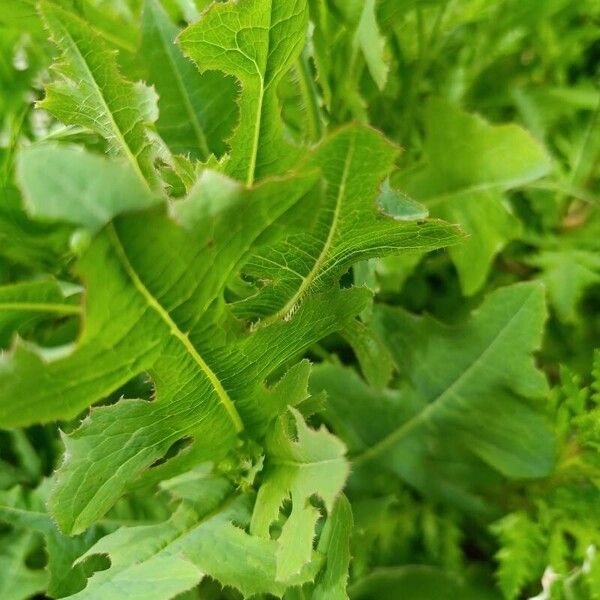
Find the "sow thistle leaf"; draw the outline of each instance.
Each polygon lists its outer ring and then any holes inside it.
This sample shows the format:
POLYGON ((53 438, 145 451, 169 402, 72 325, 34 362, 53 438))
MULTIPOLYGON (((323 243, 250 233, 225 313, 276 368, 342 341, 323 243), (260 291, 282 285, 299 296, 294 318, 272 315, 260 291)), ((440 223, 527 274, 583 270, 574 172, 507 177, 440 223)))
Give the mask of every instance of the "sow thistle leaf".
MULTIPOLYGON (((7 375, 0 385, 16 385, 21 376, 20 369, 43 369, 49 389, 38 386, 29 404, 33 410, 7 402, 10 394, 2 394, 3 408, 15 414, 3 413, 2 424, 7 425, 47 421, 62 418, 71 418, 112 389, 146 368, 157 355, 156 348, 166 341, 176 340, 195 365, 203 370, 201 358, 196 355, 189 337, 203 336, 204 332, 194 330, 215 299, 223 292, 224 282, 254 240, 284 211, 306 193, 315 180, 314 176, 294 177, 270 182, 252 190, 246 190, 228 178, 206 171, 191 195, 173 207, 174 216, 186 220, 194 232, 188 231, 160 211, 124 216, 98 235, 78 266, 78 271, 86 282, 87 296, 85 329, 75 352, 64 360, 42 365, 32 352, 17 347, 16 354, 29 354, 29 359, 7 375), (65 380, 71 380, 68 395, 53 392, 65 385, 65 380), (85 369, 96 371, 91 383, 85 376, 85 369), (33 409, 39 397, 41 393, 46 400, 33 409)), ((55 203, 50 198, 45 206, 49 211, 55 203)), ((224 405, 228 405, 225 394, 219 393, 224 405)), ((39 210, 44 210, 44 204, 36 200, 39 210)), ((5 360, 19 362, 16 356, 5 360)))
MULTIPOLYGON (((31 492, 25 492, 22 488, 16 487, 8 491, 0 492, 0 522, 13 526, 15 535, 21 534, 20 542, 25 538, 32 538, 32 532, 39 541, 40 535, 44 537, 48 563, 44 571, 34 571, 35 577, 47 579, 43 588, 51 597, 63 597, 75 593, 85 586, 86 572, 82 565, 73 565, 74 561, 84 552, 90 548, 103 532, 101 527, 93 527, 80 536, 70 537, 59 532, 55 523, 47 512, 45 504, 49 489, 49 480, 44 480, 40 486, 31 492)), ((27 589, 24 584, 22 589, 27 589)))
POLYGON ((337 120, 342 116, 344 108, 348 107, 355 118, 364 118, 366 114, 366 104, 360 94, 360 82, 365 64, 376 86, 381 90, 385 87, 389 70, 385 47, 385 40, 380 31, 377 21, 375 0, 366 0, 361 2, 338 0, 309 0, 311 21, 315 25, 312 37, 313 52, 318 74, 318 79, 323 95, 324 102, 330 113, 332 119, 337 120), (364 56, 364 62, 360 60, 359 55, 364 56))
POLYGON ((53 279, 43 279, 43 280, 0 286, 0 347, 6 346, 13 334, 49 316, 64 317, 79 315, 81 311, 78 302, 78 288, 74 286, 63 286, 57 281, 53 279))
POLYGON ((192 58, 201 71, 212 69, 222 71, 239 79, 242 87, 239 101, 240 121, 229 142, 231 149, 226 173, 249 184, 265 176, 284 172, 296 162, 299 151, 285 141, 277 94, 278 84, 300 54, 303 46, 308 24, 308 12, 306 0, 240 0, 236 2, 215 3, 203 14, 198 22, 187 29, 180 35, 179 42, 185 53, 192 58))
POLYGON ((491 126, 477 116, 460 111, 441 101, 431 101, 426 110, 427 135, 425 145, 427 164, 413 172, 399 173, 394 179, 394 183, 427 207, 432 215, 460 225, 470 237, 462 246, 450 249, 450 255, 458 271, 463 292, 468 295, 476 293, 484 284, 494 258, 505 244, 520 234, 520 223, 507 206, 505 191, 527 184, 547 174, 550 169, 549 159, 545 152, 526 131, 516 125, 491 126))
POLYGON ((541 270, 540 278, 547 286, 549 296, 560 318, 566 322, 573 322, 577 320, 577 312, 578 306, 587 289, 594 285, 600 283, 600 256, 598 252, 580 249, 563 248, 559 250, 545 250, 528 258, 527 263, 541 270))
POLYGON ((144 209, 162 202, 137 176, 129 164, 122 158, 109 158, 87 152, 82 147, 64 146, 53 143, 43 143, 26 147, 19 153, 17 163, 17 175, 24 198, 25 206, 31 216, 73 223, 94 232, 100 229, 120 213, 144 209))
POLYGON ((283 582, 276 580, 276 542, 247 534, 243 529, 249 525, 253 497, 232 494, 223 479, 213 478, 205 483, 214 489, 205 489, 200 496, 214 500, 201 506, 184 502, 169 521, 155 525, 122 528, 98 541, 78 562, 96 554, 106 554, 110 558, 111 568, 94 574, 85 589, 71 598, 84 600, 112 600, 116 588, 123 595, 151 600, 168 600, 196 585, 206 576, 211 576, 226 586, 234 587, 247 597, 260 593, 268 593, 281 597, 288 586, 299 585, 314 578, 321 562, 318 556, 304 568, 301 573, 283 582))
POLYGON ((42 1, 40 5, 40 12, 52 39, 61 53, 60 60, 52 67, 58 76, 57 80, 46 87, 46 98, 38 105, 47 110, 64 123, 87 128, 97 133, 105 139, 113 153, 125 157, 140 180, 154 188, 160 188, 160 183, 153 166, 153 150, 147 135, 147 126, 158 118, 157 97, 153 90, 142 84, 134 84, 124 79, 118 71, 115 53, 107 44, 83 19, 53 3, 42 1))
POLYGON ((337 500, 333 511, 328 517, 319 540, 318 549, 325 557, 325 565, 317 577, 311 599, 316 600, 347 600, 348 596, 346 591, 349 565, 351 560, 350 549, 350 540, 354 526, 351 505, 347 498, 342 495, 337 500))
POLYGON ((278 541, 276 578, 281 582, 300 572, 303 566, 311 560, 315 526, 320 514, 318 509, 310 503, 311 497, 316 496, 322 500, 327 510, 331 513, 335 499, 342 491, 350 468, 344 458, 345 445, 324 429, 315 431, 307 427, 300 413, 291 407, 289 413, 281 416, 267 437, 266 444, 265 478, 258 493, 251 524, 251 533, 265 538, 269 538, 269 528, 278 519, 280 508, 286 499, 291 499, 291 512, 282 528, 278 541), (290 428, 293 432, 291 439, 290 428))
POLYGON ((316 391, 325 389, 329 392, 328 418, 336 431, 348 445, 358 466, 380 461, 418 489, 448 498, 466 497, 463 491, 479 487, 490 478, 483 466, 511 478, 529 478, 546 476, 554 464, 554 439, 542 414, 531 403, 548 394, 544 375, 535 368, 530 352, 539 347, 545 317, 543 288, 537 284, 518 284, 494 292, 465 324, 451 328, 430 319, 415 317, 400 309, 378 308, 376 312, 379 333, 387 342, 398 366, 407 379, 399 391, 378 392, 367 387, 350 369, 328 365, 316 367, 311 388, 316 391))
POLYGON ((9 532, 0 535, 0 572, 2 576, 0 580, 0 593, 3 599, 10 600, 26 600, 46 590, 48 581, 48 575, 43 569, 31 569, 26 564, 26 558, 30 551, 34 549, 37 542, 35 533, 9 532))
POLYGON ((304 169, 320 169, 326 190, 322 196, 315 195, 303 202, 287 221, 281 221, 283 242, 268 247, 249 258, 243 268, 244 275, 262 284, 256 293, 237 303, 235 307, 236 314, 249 318, 256 314, 267 323, 291 315, 305 296, 327 288, 354 263, 374 257, 400 253, 404 251, 425 251, 458 243, 462 239, 459 230, 441 221, 405 222, 387 213, 376 202, 381 186, 388 175, 399 151, 381 135, 368 127, 351 126, 341 130, 321 143, 305 162, 304 169))
POLYGON ((269 404, 263 405, 265 378, 323 336, 337 330, 362 309, 368 297, 366 290, 334 291, 311 298, 290 323, 279 322, 252 335, 241 335, 225 344, 221 298, 225 284, 243 255, 266 228, 314 186, 315 176, 289 177, 246 189, 222 175, 206 171, 189 198, 173 206, 174 217, 190 227, 189 231, 158 211, 119 217, 96 237, 77 267, 86 284, 85 326, 76 347, 66 355, 48 361, 34 347, 18 344, 14 352, 3 357, 0 367, 0 421, 4 427, 71 417, 115 390, 134 376, 148 370, 156 386, 156 401, 129 400, 99 410, 66 441, 66 462, 59 472, 51 503, 57 522, 67 531, 80 532, 106 512, 127 486, 181 438, 194 437, 205 451, 204 461, 224 455, 234 443, 236 434, 244 428, 257 431, 274 417, 269 404))
POLYGON ((148 70, 148 82, 154 85, 159 96, 159 105, 160 116, 156 124, 158 131, 173 152, 188 155, 193 159, 206 160, 211 154, 222 155, 225 150, 224 139, 228 137, 235 124, 237 113, 234 100, 236 93, 235 79, 214 71, 200 74, 192 62, 186 58, 175 44, 178 28, 173 24, 158 0, 147 0, 144 6, 142 25, 142 40, 141 53, 148 70))

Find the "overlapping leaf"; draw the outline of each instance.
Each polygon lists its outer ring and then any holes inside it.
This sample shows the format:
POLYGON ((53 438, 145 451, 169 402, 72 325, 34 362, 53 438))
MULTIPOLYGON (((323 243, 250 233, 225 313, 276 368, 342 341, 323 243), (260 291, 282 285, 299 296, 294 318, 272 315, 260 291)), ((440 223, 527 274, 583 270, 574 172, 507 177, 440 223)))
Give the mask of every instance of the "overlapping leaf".
MULTIPOLYGON (((190 589, 208 575, 225 584, 238 589, 247 597, 260 593, 269 593, 281 597, 288 586, 301 584, 313 578, 319 566, 318 556, 299 574, 285 581, 277 581, 275 570, 276 542, 247 534, 243 529, 249 523, 252 498, 234 493, 230 484, 222 478, 207 477, 200 473, 194 480, 186 475, 184 497, 188 495, 192 485, 195 502, 184 501, 169 521, 154 525, 121 528, 97 542, 78 562, 97 554, 106 554, 111 562, 110 568, 96 573, 83 591, 70 597, 79 600, 112 600, 115 589, 121 594, 142 596, 150 600, 167 600, 190 589)), ((177 495, 178 484, 169 488, 177 495)))
POLYGON ((277 85, 301 52, 308 24, 308 11, 306 0, 292 0, 285 2, 274 0, 241 0, 235 3, 214 3, 198 22, 180 34, 179 41, 185 53, 192 58, 200 70, 212 69, 222 71, 239 79, 242 86, 239 102, 239 124, 229 142, 231 149, 226 172, 235 178, 250 184, 264 176, 283 172, 294 164, 299 151, 284 140, 277 94, 277 85))
POLYGON ((338 439, 325 430, 315 431, 307 427, 301 415, 294 409, 290 408, 290 415, 283 415, 269 433, 266 442, 266 453, 265 478, 259 491, 251 522, 251 532, 263 538, 268 538, 271 525, 278 519, 280 509, 286 499, 291 499, 291 512, 282 528, 278 541, 276 579, 284 581, 300 572, 304 565, 310 561, 315 528, 320 513, 317 507, 311 505, 311 499, 314 495, 322 501, 328 511, 332 512, 335 500, 343 488, 350 467, 344 459, 345 447, 338 439), (294 439, 290 439, 289 428, 293 431, 294 439))
POLYGON ((548 158, 543 148, 536 143, 526 131, 515 125, 491 126, 478 117, 460 111, 441 101, 433 101, 428 105, 427 114, 428 134, 425 147, 427 164, 410 172, 401 172, 394 179, 394 183, 414 198, 426 205, 432 215, 460 225, 470 237, 466 243, 449 251, 457 270, 463 291, 469 295, 478 291, 485 282, 494 257, 507 243, 519 235, 521 225, 506 203, 505 192, 528 183, 546 174, 550 167, 548 158))
POLYGON ((396 219, 396 205, 378 206, 377 199, 384 180, 391 169, 398 150, 376 132, 366 127, 351 126, 341 130, 321 143, 305 162, 305 169, 320 169, 325 185, 324 195, 309 198, 280 226, 285 229, 282 242, 252 256, 243 267, 244 274, 257 283, 257 290, 235 306, 237 314, 249 317, 256 315, 268 322, 291 315, 306 295, 326 289, 354 263, 373 257, 412 251, 429 250, 457 243, 462 239, 458 230, 440 221, 405 222, 403 217, 396 219))
POLYGON ((53 66, 58 78, 46 87, 46 97, 40 105, 65 123, 88 128, 102 136, 106 140, 111 151, 124 157, 141 181, 156 189, 160 184, 153 166, 154 152, 148 138, 147 127, 158 118, 156 93, 142 83, 134 84, 124 79, 118 71, 115 53, 106 43, 83 19, 51 2, 40 2, 40 11, 51 37, 61 53, 60 60, 53 66))
POLYGON ((77 302, 77 293, 78 289, 74 286, 61 286, 57 281, 50 279, 0 286, 0 346, 5 347, 14 333, 18 332, 42 318, 52 316, 64 317, 80 315, 80 308, 77 302))
POLYGON ((326 365, 317 368, 313 380, 313 390, 327 389, 331 398, 327 413, 336 431, 348 444, 357 464, 364 465, 380 461, 418 489, 455 502, 471 502, 464 491, 476 489, 492 480, 489 467, 506 476, 516 478, 540 477, 548 473, 554 462, 553 436, 541 412, 530 402, 547 394, 547 385, 542 374, 535 369, 530 353, 539 346, 545 314, 543 288, 535 284, 521 284, 500 290, 491 295, 467 323, 459 327, 446 327, 428 319, 415 317, 399 309, 384 308, 377 312, 380 329, 407 381, 400 390, 379 392, 370 389, 349 369, 326 365))
POLYGON ((79 147, 46 143, 33 145, 23 150, 18 157, 17 174, 23 194, 24 204, 31 216, 72 223, 84 227, 93 232, 100 229, 118 214, 143 209, 160 203, 160 199, 152 193, 143 180, 138 178, 128 162, 121 158, 109 158, 87 152, 79 147))
POLYGON ((148 71, 148 83, 154 84, 159 97, 159 118, 156 125, 159 133, 173 152, 187 155, 204 161, 213 153, 220 156, 225 152, 224 140, 229 137, 237 118, 234 100, 236 91, 234 79, 214 71, 200 74, 191 61, 183 56, 180 49, 174 44, 179 29, 173 24, 158 0, 149 0, 145 3, 142 23, 143 29, 141 52, 148 71))

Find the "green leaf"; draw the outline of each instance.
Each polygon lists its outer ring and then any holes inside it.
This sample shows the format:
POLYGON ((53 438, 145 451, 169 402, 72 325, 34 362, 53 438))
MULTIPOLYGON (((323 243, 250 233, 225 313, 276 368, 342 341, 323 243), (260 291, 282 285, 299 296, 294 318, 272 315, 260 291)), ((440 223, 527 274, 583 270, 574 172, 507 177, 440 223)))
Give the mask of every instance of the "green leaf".
MULTIPOLYGON (((311 563, 299 575, 284 582, 277 582, 275 575, 275 558, 276 542, 247 534, 243 529, 250 519, 251 497, 226 497, 217 505, 205 505, 199 509, 183 504, 169 521, 155 525, 122 528, 100 540, 80 560, 95 554, 107 554, 112 562, 110 568, 96 573, 89 581, 85 590, 71 597, 77 600, 112 600, 115 589, 129 597, 137 597, 149 600, 168 600, 196 585, 206 576, 212 576, 224 585, 238 588, 246 597, 261 593, 270 593, 280 597, 288 585, 298 585, 312 578, 319 565, 318 561, 311 563)), ((212 485, 219 485, 218 480, 213 480, 212 485)))
POLYGON ((351 558, 350 549, 350 539, 353 528, 353 521, 351 505, 346 497, 342 495, 337 500, 334 508, 329 516, 319 539, 318 550, 326 557, 325 567, 317 577, 312 595, 312 600, 345 600, 349 597, 346 590, 347 584, 349 567, 351 558))
POLYGON ((230 159, 226 165, 226 173, 250 185, 265 176, 284 172, 296 161, 299 151, 285 141, 277 95, 278 84, 300 54, 304 43, 308 22, 307 0, 291 0, 284 2, 273 0, 240 0, 236 2, 215 3, 203 14, 198 22, 187 29, 180 35, 179 42, 185 53, 191 57, 201 71, 209 69, 219 70, 240 80, 241 86, 239 101, 240 121, 230 140, 230 159))
POLYGON ((53 143, 31 145, 23 149, 18 156, 17 174, 27 210, 33 217, 67 222, 97 231, 119 214, 143 209, 162 202, 137 176, 131 165, 121 158, 110 158, 90 153, 79 147, 63 146, 53 143))
POLYGON ((422 565, 407 566, 378 569, 352 586, 349 597, 353 600, 369 600, 373 598, 380 600, 395 600, 398 596, 398 590, 402 590, 403 600, 452 600, 456 598, 463 600, 498 600, 498 596, 494 592, 486 591, 482 586, 471 585, 461 577, 437 567, 422 565))
POLYGON ((538 525, 534 522, 523 512, 515 512, 507 515, 493 525, 492 530, 501 542, 501 548, 495 556, 499 564, 496 575, 505 600, 513 600, 518 598, 526 583, 534 580, 541 579, 544 563, 540 559, 543 551, 547 544, 538 525))
POLYGON ((376 12, 376 0, 365 0, 358 26, 355 40, 355 44, 359 46, 364 56, 366 64, 373 79, 381 91, 385 88, 389 70, 389 66, 386 59, 385 44, 385 39, 381 34, 377 21, 376 12))
POLYGON ((34 550, 36 542, 36 535, 31 532, 12 532, 0 535, 0 572, 2 576, 0 580, 0 593, 3 599, 10 600, 27 600, 33 596, 44 591, 47 585, 48 575, 43 569, 31 569, 27 567, 25 560, 30 551, 34 550))
MULTIPOLYGON (((100 528, 92 528, 80 536, 68 537, 61 533, 46 510, 45 503, 49 488, 47 479, 37 489, 27 494, 23 489, 16 487, 9 491, 0 493, 0 521, 10 525, 25 538, 30 538, 33 531, 44 536, 48 563, 44 575, 48 580, 40 590, 45 590, 53 597, 68 596, 82 589, 86 581, 86 570, 80 565, 73 566, 73 562, 99 538, 102 531, 100 528)), ((42 573, 35 572, 39 578, 42 573)))
POLYGON ((522 186, 547 174, 550 168, 549 160, 545 152, 526 131, 516 125, 492 126, 477 116, 463 112, 441 101, 430 101, 426 111, 427 136, 425 141, 426 165, 411 171, 399 173, 393 180, 396 185, 427 207, 432 215, 460 225, 470 237, 463 245, 450 249, 450 255, 458 271, 463 292, 468 295, 476 293, 486 281, 493 259, 506 243, 518 237, 520 230, 519 222, 510 209, 505 196, 506 191, 522 186))
POLYGON ((33 325, 42 319, 54 316, 59 317, 75 316, 80 314, 81 310, 78 304, 78 288, 61 286, 55 279, 43 279, 38 281, 19 283, 0 287, 0 346, 6 346, 15 332, 20 332, 33 325))
POLYGON ((424 251, 458 243, 462 237, 457 229, 440 221, 406 222, 396 219, 397 211, 389 214, 377 202, 381 185, 389 173, 398 150, 378 133, 366 127, 349 126, 323 141, 304 163, 307 170, 320 169, 326 186, 323 195, 314 195, 300 206, 288 222, 282 221, 282 242, 252 256, 243 267, 244 276, 261 283, 256 292, 235 306, 236 313, 241 316, 260 315, 266 323, 291 315, 309 294, 326 289, 344 273, 352 264, 369 258, 411 251, 424 251))
POLYGON ((290 408, 290 415, 282 415, 266 439, 265 478, 259 490, 251 522, 251 533, 268 539, 270 526, 278 519, 280 509, 286 499, 291 499, 291 512, 282 528, 278 541, 276 580, 285 581, 297 574, 311 559, 313 542, 319 510, 309 502, 316 495, 324 504, 330 514, 336 498, 341 492, 348 474, 349 466, 344 458, 345 446, 336 438, 324 429, 317 431, 311 429, 306 425, 302 416, 296 409, 290 408))
POLYGON ((588 288, 600 282, 600 256, 597 252, 580 249, 561 248, 560 250, 545 250, 528 258, 527 263, 541 270, 540 279, 546 284, 552 304, 556 309, 558 315, 564 322, 572 322, 576 320, 579 303, 588 288))
POLYGON ((226 343, 224 328, 228 316, 222 309, 224 287, 242 257, 266 228, 314 186, 314 176, 292 176, 248 189, 219 174, 206 171, 188 198, 173 205, 174 217, 186 224, 184 228, 157 211, 120 217, 96 237, 77 268, 86 283, 85 327, 76 345, 50 357, 33 347, 20 343, 12 353, 2 357, 0 368, 0 421, 4 427, 74 416, 86 407, 110 394, 134 376, 148 371, 155 384, 156 401, 129 400, 99 410, 67 440, 67 459, 58 476, 58 483, 51 500, 55 518, 66 531, 80 532, 105 513, 124 490, 127 484, 165 454, 171 445, 182 438, 196 438, 206 459, 220 457, 233 445, 236 434, 244 428, 257 431, 276 416, 264 402, 264 379, 323 336, 338 329, 363 308, 367 295, 361 290, 334 291, 311 298, 290 322, 279 321, 257 332, 246 332, 226 343))
POLYGON ((54 224, 45 224, 32 221, 22 209, 20 193, 13 185, 5 187, 0 186, 0 258, 34 273, 44 272, 49 273, 55 273, 60 267, 61 260, 68 247, 69 231, 67 227, 54 224))
POLYGON ((539 347, 545 315, 543 288, 536 284, 519 284, 494 292, 465 324, 449 327, 427 318, 413 316, 400 309, 381 308, 376 313, 379 332, 386 341, 404 378, 401 389, 379 392, 370 389, 349 369, 327 365, 316 368, 312 379, 311 390, 328 390, 330 403, 326 414, 334 429, 348 445, 356 465, 367 466, 377 460, 419 489, 447 499, 460 499, 466 490, 479 488, 491 479, 484 465, 508 477, 521 479, 546 476, 554 464, 554 439, 543 416, 532 402, 545 397, 549 389, 543 375, 535 366, 530 353, 539 347))
POLYGON ((161 187, 153 166, 154 154, 146 128, 158 118, 157 97, 153 90, 142 84, 134 84, 124 79, 118 70, 115 54, 103 39, 83 19, 51 2, 41 1, 40 6, 41 14, 52 39, 62 55, 53 68, 59 79, 46 86, 46 97, 39 105, 65 123, 90 129, 104 138, 112 152, 125 158, 141 182, 154 188, 161 187))
POLYGON ((142 26, 142 38, 141 55, 147 66, 150 83, 154 85, 159 96, 159 106, 160 116, 156 125, 160 134, 173 152, 188 155, 195 159, 206 160, 211 153, 222 155, 225 150, 224 139, 228 137, 236 121, 234 100, 236 89, 233 79, 217 72, 199 73, 191 61, 185 58, 174 42, 179 30, 171 21, 158 0, 146 0, 144 7, 142 26))
POLYGON ((393 367, 393 361, 389 351, 377 333, 369 326, 355 320, 340 333, 351 346, 355 354, 365 380, 373 387, 381 389, 387 385, 392 375, 393 367))

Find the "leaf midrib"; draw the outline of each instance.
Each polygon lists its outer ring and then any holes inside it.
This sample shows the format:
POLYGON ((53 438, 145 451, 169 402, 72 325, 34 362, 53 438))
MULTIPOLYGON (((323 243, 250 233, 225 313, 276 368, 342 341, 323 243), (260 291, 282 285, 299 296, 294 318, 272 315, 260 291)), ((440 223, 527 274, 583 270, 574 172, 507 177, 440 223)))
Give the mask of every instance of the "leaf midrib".
POLYGON ((505 324, 492 341, 468 367, 441 393, 435 398, 417 415, 397 428, 365 451, 353 458, 353 464, 360 465, 369 462, 395 445, 429 419, 444 403, 446 397, 476 369, 494 349, 501 339, 505 337, 515 320, 519 317, 536 290, 532 290, 524 300, 519 308, 505 324))
POLYGON ((264 326, 286 317, 292 310, 296 304, 303 296, 317 278, 322 268, 326 261, 336 233, 341 213, 341 209, 346 189, 350 168, 355 152, 355 139, 352 137, 346 158, 339 189, 336 197, 334 213, 326 241, 318 257, 309 273, 304 278, 297 291, 279 311, 264 321, 264 326))
POLYGON ((0 302, 0 311, 13 311, 36 312, 49 312, 63 314, 73 315, 81 313, 81 309, 79 306, 59 303, 24 302, 0 302))
MULTIPOLYGON (((80 50, 78 45, 66 27, 61 24, 61 28, 66 39, 68 39, 75 54, 80 64, 88 75, 98 98, 105 110, 104 112, 109 119, 114 133, 124 154, 132 165, 136 174, 143 183, 145 187, 151 187, 140 166, 136 158, 128 144, 122 132, 114 118, 113 114, 93 73, 80 50)), ((70 16, 78 21, 82 21, 79 17, 69 13, 70 16)))
POLYGON ((137 291, 141 294, 146 302, 160 317, 168 327, 171 334, 180 341, 186 350, 209 380, 218 397, 220 402, 228 414, 237 432, 241 432, 244 428, 242 420, 235 406, 218 377, 198 352, 191 342, 188 336, 180 329, 166 309, 162 306, 143 283, 130 261, 112 223, 108 229, 112 244, 122 265, 137 291))
POLYGON ((339 457, 316 460, 309 462, 300 462, 296 460, 270 460, 269 462, 272 466, 288 468, 312 468, 335 463, 344 463, 345 461, 344 456, 337 456, 339 457))
POLYGON ((272 1, 269 11, 269 22, 267 27, 268 35, 268 40, 265 65, 265 73, 261 73, 259 66, 255 61, 255 63, 260 85, 258 97, 258 101, 256 113, 255 126, 252 144, 252 149, 246 182, 249 187, 253 185, 256 175, 256 166, 258 155, 258 150, 260 143, 260 132, 262 125, 262 115, 265 91, 265 80, 266 70, 268 66, 268 60, 271 43, 272 4, 272 1))

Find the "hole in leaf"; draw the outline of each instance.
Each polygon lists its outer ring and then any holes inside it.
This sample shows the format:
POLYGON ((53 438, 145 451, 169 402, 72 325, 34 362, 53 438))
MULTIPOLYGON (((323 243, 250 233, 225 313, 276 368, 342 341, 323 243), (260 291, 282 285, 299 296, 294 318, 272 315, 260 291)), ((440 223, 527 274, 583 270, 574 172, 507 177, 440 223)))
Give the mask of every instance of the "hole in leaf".
POLYGON ((47 565, 48 559, 47 555, 42 546, 37 546, 28 553, 25 558, 25 564, 29 569, 34 570, 39 570, 43 569, 47 565))
POLYGON ((98 554, 97 555, 93 555, 87 558, 81 563, 82 569, 87 578, 91 577, 94 573, 106 570, 111 566, 111 562, 107 554, 98 554))
POLYGON ((109 405, 116 404, 122 398, 132 398, 145 400, 149 401, 153 399, 155 393, 154 384, 151 377, 148 372, 143 372, 131 379, 105 399, 102 405, 109 405))
POLYGON ((155 468, 163 464, 176 456, 192 444, 194 438, 190 437, 186 437, 176 441, 171 445, 163 457, 154 462, 151 466, 151 468, 155 468))

